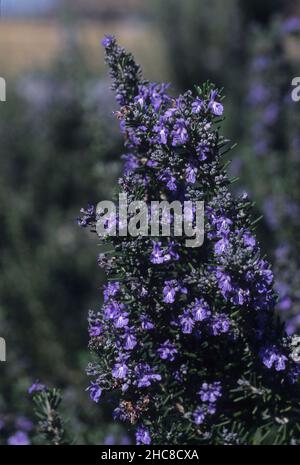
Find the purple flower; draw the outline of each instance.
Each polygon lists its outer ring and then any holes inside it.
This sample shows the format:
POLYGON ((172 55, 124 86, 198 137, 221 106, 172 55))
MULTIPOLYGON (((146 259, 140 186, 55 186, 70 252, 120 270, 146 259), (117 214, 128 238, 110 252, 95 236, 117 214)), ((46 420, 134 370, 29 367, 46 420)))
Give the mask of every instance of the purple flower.
POLYGON ((154 264, 161 264, 165 262, 167 262, 171 260, 171 255, 165 250, 161 248, 161 242, 157 242, 153 241, 153 250, 150 257, 150 261, 154 264))
POLYGON ((221 116, 223 113, 224 109, 222 104, 218 102, 212 102, 211 107, 212 113, 216 116, 221 116))
POLYGON ((172 241, 166 249, 162 249, 161 246, 161 242, 158 242, 152 241, 153 245, 153 250, 150 257, 150 261, 154 264, 161 264, 169 261, 172 259, 177 260, 179 259, 179 255, 174 250, 174 246, 176 245, 172 241))
POLYGON ((30 445, 30 442, 28 436, 25 432, 21 431, 17 431, 16 433, 8 438, 8 445, 15 446, 19 446, 30 445))
POLYGON ((177 288, 177 282, 173 280, 171 281, 166 281, 163 290, 163 297, 164 295, 163 301, 166 303, 174 303, 175 301, 176 292, 177 288))
POLYGON ((44 391, 46 388, 47 387, 43 384, 41 384, 37 379, 28 389, 28 393, 31 394, 35 393, 36 392, 44 391))
POLYGON ((105 302, 109 300, 110 297, 114 296, 118 295, 117 294, 120 290, 120 283, 117 281, 113 282, 109 282, 105 287, 104 292, 104 300, 105 302))
POLYGON ((175 345, 173 344, 168 340, 164 342, 157 351, 161 359, 170 361, 174 361, 175 359, 175 355, 177 354, 177 350, 175 345))
POLYGON ((196 148, 196 151, 201 161, 205 161, 209 152, 209 147, 204 144, 202 142, 198 144, 196 148))
POLYGON ((176 191, 177 189, 177 183, 176 179, 171 173, 168 169, 164 170, 163 170, 159 176, 159 180, 163 181, 166 185, 167 188, 171 191, 176 191))
POLYGON ((229 331, 230 327, 230 321, 228 317, 224 314, 218 314, 213 317, 211 327, 213 336, 214 335, 215 336, 219 335, 223 333, 227 333, 229 331))
POLYGON ((229 276, 222 271, 217 271, 216 275, 218 282, 219 287, 223 296, 227 299, 229 297, 229 293, 231 292, 233 288, 231 283, 231 279, 230 276, 229 276))
POLYGON ((218 96, 217 91, 212 91, 211 94, 211 99, 208 106, 212 113, 216 116, 220 116, 222 115, 224 110, 223 105, 219 102, 215 101, 215 98, 218 96))
POLYGON ((232 297, 231 300, 235 305, 242 305, 248 302, 249 298, 249 290, 245 290, 240 288, 236 288, 234 294, 232 297))
POLYGON ((257 265, 257 268, 258 266, 260 276, 262 277, 268 286, 271 286, 273 282, 274 277, 273 276, 272 270, 269 268, 269 264, 264 260, 260 260, 257 265))
POLYGON ((110 301, 104 308, 104 315, 106 319, 111 320, 116 320, 125 308, 124 304, 120 303, 116 301, 110 301))
POLYGON ((128 317, 128 313, 127 312, 123 312, 123 313, 118 314, 114 321, 114 326, 117 328, 123 328, 127 326, 129 321, 128 317))
POLYGON ((197 97, 192 104, 192 113, 197 114, 200 112, 203 106, 203 100, 202 100, 198 97, 197 97))
POLYGON ((191 165, 189 165, 186 170, 186 181, 189 183, 194 184, 196 182, 196 178, 198 170, 197 168, 191 165))
POLYGON ((137 384, 138 388, 145 387, 149 387, 153 381, 161 381, 161 375, 157 374, 154 373, 152 368, 147 364, 143 363, 141 363, 136 366, 135 371, 136 378, 137 380, 137 384))
POLYGON ((134 99, 139 105, 143 109, 147 109, 151 105, 156 113, 159 111, 163 105, 167 104, 170 100, 170 98, 166 92, 169 86, 169 84, 148 83, 147 85, 139 85, 139 91, 138 95, 134 99))
POLYGON ((102 333, 103 329, 103 325, 99 324, 101 323, 99 322, 91 324, 90 323, 89 330, 89 335, 92 337, 96 337, 100 335, 102 333))
POLYGON ((172 133, 172 145, 175 146, 183 145, 187 142, 189 138, 188 133, 186 128, 186 124, 184 119, 181 118, 176 121, 172 133))
POLYGON ((260 356, 262 359, 263 364, 269 369, 273 367, 274 366, 276 371, 282 371, 286 369, 286 363, 288 359, 287 358, 284 354, 280 353, 279 349, 277 349, 273 344, 272 346, 268 346, 264 348, 260 351, 260 356))
POLYGON ((203 402, 215 403, 218 399, 218 398, 222 396, 222 392, 221 383, 219 382, 215 382, 211 384, 205 383, 203 383, 199 392, 197 393, 199 394, 202 401, 203 402))
POLYGON ((254 248, 256 244, 256 240, 254 236, 252 236, 249 232, 245 232, 243 235, 243 241, 245 246, 250 248, 252 249, 254 248))
POLYGON ((193 330, 194 324, 195 324, 193 319, 189 311, 187 310, 185 310, 183 314, 179 318, 179 322, 181 329, 184 334, 191 334, 193 330))
POLYGON ((106 35, 104 38, 103 40, 102 38, 101 44, 106 48, 108 47, 115 41, 114 36, 110 35, 106 35))
POLYGON ((199 425, 203 423, 206 417, 206 412, 204 408, 202 407, 197 407, 193 414, 194 421, 196 425, 199 425))
POLYGON ((102 394, 102 390, 98 384, 99 383, 93 382, 92 381, 90 385, 86 390, 90 392, 90 397, 94 402, 98 403, 100 398, 102 394))
POLYGON ((169 133, 168 129, 162 125, 157 125, 154 128, 154 130, 157 134, 157 138, 159 144, 166 145, 168 141, 168 137, 169 133))
POLYGON ((112 375, 113 377, 119 379, 125 379, 128 373, 128 369, 127 365, 123 362, 120 362, 115 364, 113 369, 112 371, 112 375))
POLYGON ((220 255, 222 255, 226 250, 229 246, 229 241, 225 238, 221 238, 214 246, 214 250, 215 254, 220 255))
POLYGON ((141 326, 143 330, 153 330, 155 326, 154 325, 146 315, 141 315, 140 319, 141 321, 141 326))
POLYGON ((129 332, 127 332, 123 337, 125 341, 124 348, 124 349, 129 350, 133 350, 137 344, 137 340, 135 335, 129 332))
POLYGON ((168 303, 174 303, 175 301, 175 297, 177 292, 182 292, 180 293, 186 294, 188 290, 184 287, 180 286, 178 282, 175 280, 169 280, 171 281, 166 281, 164 284, 163 293, 164 299, 163 297, 163 302, 168 303))
POLYGON ((193 306, 192 310, 192 314, 194 318, 195 321, 202 321, 208 318, 211 314, 211 313, 207 304, 203 299, 196 299, 195 303, 193 306))
POLYGON ((149 430, 143 426, 139 426, 136 431, 136 444, 139 445, 150 445, 151 443, 151 438, 149 430))
POLYGON ((222 217, 213 217, 212 220, 213 224, 215 225, 217 230, 218 236, 225 237, 227 237, 228 236, 230 232, 230 228, 232 225, 232 220, 224 216, 220 216, 222 217))

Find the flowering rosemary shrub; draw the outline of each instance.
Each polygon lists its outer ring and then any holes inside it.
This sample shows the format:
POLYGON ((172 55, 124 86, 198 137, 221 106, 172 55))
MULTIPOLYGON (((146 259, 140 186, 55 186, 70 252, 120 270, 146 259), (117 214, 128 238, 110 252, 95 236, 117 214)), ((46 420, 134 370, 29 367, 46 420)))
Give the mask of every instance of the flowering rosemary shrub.
MULTIPOLYGON (((115 37, 107 36, 103 42, 116 96, 120 109, 117 113, 125 140, 126 154, 125 172, 119 182, 120 193, 127 193, 128 201, 177 200, 205 201, 205 240, 202 247, 187 248, 184 237, 108 236, 100 238, 107 251, 109 243, 114 247, 99 256, 99 265, 107 272, 108 282, 104 289, 104 305, 97 311, 91 311, 89 318, 90 346, 96 359, 88 365, 88 373, 93 379, 88 389, 93 402, 105 402, 107 396, 115 403, 114 418, 130 423, 134 427, 137 444, 242 444, 298 442, 300 435, 298 425, 298 340, 287 337, 283 326, 274 315, 275 295, 273 289, 273 276, 267 261, 261 254, 254 232, 254 223, 251 218, 251 203, 245 193, 236 200, 230 192, 230 183, 222 158, 229 147, 228 142, 220 133, 223 108, 221 94, 208 83, 174 99, 167 93, 168 86, 146 81, 132 56, 116 43, 115 37)), ((95 207, 90 206, 82 214, 79 224, 95 231, 98 218, 95 207)))

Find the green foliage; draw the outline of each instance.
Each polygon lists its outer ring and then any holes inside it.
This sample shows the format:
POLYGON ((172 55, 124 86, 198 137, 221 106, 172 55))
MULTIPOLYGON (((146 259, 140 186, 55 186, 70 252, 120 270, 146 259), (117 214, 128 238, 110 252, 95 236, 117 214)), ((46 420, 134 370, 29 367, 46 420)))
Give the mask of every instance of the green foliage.
POLYGON ((35 413, 38 419, 38 433, 49 445, 61 445, 66 444, 65 435, 64 424, 60 414, 59 409, 62 399, 61 393, 56 389, 48 389, 35 393, 33 397, 33 401, 35 405, 35 413))

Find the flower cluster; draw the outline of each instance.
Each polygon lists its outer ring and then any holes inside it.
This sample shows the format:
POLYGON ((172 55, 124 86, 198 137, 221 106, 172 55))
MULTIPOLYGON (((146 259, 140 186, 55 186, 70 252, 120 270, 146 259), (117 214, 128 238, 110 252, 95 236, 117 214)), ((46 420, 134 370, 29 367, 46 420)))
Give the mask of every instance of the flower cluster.
POLYGON ((197 407, 193 415, 194 420, 197 426, 203 423, 208 415, 213 415, 216 411, 216 403, 218 398, 222 396, 222 390, 220 382, 215 382, 211 384, 203 383, 201 388, 198 394, 202 402, 202 405, 197 407))
MULTIPOLYGON (((143 237, 114 237, 105 239, 114 245, 115 253, 103 253, 99 262, 108 275, 109 282, 104 289, 104 302, 102 308, 89 314, 90 347, 98 356, 97 361, 89 364, 88 374, 93 377, 89 390, 92 399, 97 403, 111 392, 118 393, 113 417, 135 425, 137 444, 217 442, 222 434, 224 422, 234 429, 238 421, 241 430, 252 422, 250 430, 264 426, 267 418, 279 417, 292 400, 288 394, 295 389, 296 362, 291 358, 290 340, 274 319, 274 305, 273 276, 268 264, 261 254, 255 237, 250 213, 251 203, 245 194, 235 200, 229 189, 230 182, 223 167, 222 157, 229 143, 220 135, 218 125, 224 110, 220 93, 210 83, 197 88, 195 95, 189 91, 175 99, 167 94, 168 86, 143 81, 138 67, 131 56, 109 36, 103 41, 120 109, 117 114, 127 149, 125 172, 119 182, 120 189, 131 200, 205 201, 205 240, 202 247, 187 248, 184 237, 143 237), (253 395, 271 386, 275 389, 271 395, 260 398, 261 408, 252 413, 253 395)), ((82 221, 94 228, 94 221, 85 210, 82 221)))

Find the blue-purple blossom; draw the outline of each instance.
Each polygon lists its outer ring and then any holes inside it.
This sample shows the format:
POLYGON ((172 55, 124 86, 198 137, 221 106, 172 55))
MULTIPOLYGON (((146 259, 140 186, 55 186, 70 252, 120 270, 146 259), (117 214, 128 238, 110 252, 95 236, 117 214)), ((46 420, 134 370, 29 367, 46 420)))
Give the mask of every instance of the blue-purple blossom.
POLYGON ((117 315, 114 321, 114 324, 116 328, 123 328, 127 326, 129 321, 128 314, 127 312, 122 312, 117 315))
POLYGON ((176 280, 169 280, 171 281, 166 281, 163 290, 163 301, 166 303, 174 303, 175 299, 176 293, 180 292, 180 293, 184 294, 188 293, 186 288, 181 286, 176 280))
POLYGON ((115 364, 112 371, 112 376, 115 378, 119 379, 123 379, 127 377, 128 372, 128 368, 125 362, 121 361, 121 362, 115 364))
POLYGON ((102 394, 102 390, 99 385, 95 382, 91 382, 90 386, 87 389, 88 392, 89 390, 90 397, 94 402, 98 403, 102 394))
POLYGON ((162 247, 162 243, 153 241, 153 250, 150 257, 150 261, 154 264, 160 264, 168 262, 173 259, 178 261, 179 257, 178 253, 174 250, 175 244, 174 242, 170 243, 167 247, 163 248, 162 247))
POLYGON ((199 392, 198 393, 203 403, 204 402, 215 403, 218 399, 218 398, 222 396, 222 390, 221 383, 219 382, 215 382, 210 384, 208 383, 203 383, 199 392))
POLYGON ((43 384, 38 381, 40 380, 36 380, 28 389, 28 393, 31 394, 38 392, 43 391, 46 389, 46 386, 43 384))
POLYGON ((171 132, 172 138, 172 145, 175 146, 184 145, 189 139, 188 130, 187 132, 186 124, 184 119, 180 118, 181 119, 178 119, 174 125, 172 133, 171 132))
POLYGON ((189 183, 194 184, 196 181, 197 174, 198 170, 195 166, 189 165, 186 170, 186 181, 189 183))
POLYGON ((120 289, 120 283, 116 281, 117 282, 109 282, 106 287, 105 285, 103 296, 104 294, 104 301, 107 302, 111 296, 112 297, 113 297, 117 295, 120 289))
POLYGON ((105 306, 104 309, 104 313, 105 319, 112 320, 116 321, 118 318, 120 314, 124 313, 125 307, 123 303, 120 303, 114 300, 110 300, 105 306))
POLYGON ((171 173, 169 169, 164 169, 159 176, 159 179, 164 182, 168 190, 172 191, 176 191, 177 189, 177 181, 175 176, 171 173))
POLYGON ((207 303, 202 299, 196 299, 195 303, 193 305, 192 310, 192 314, 195 321, 202 321, 208 318, 211 314, 211 312, 207 303))
POLYGON ((142 426, 139 426, 136 431, 136 444, 139 445, 150 445, 151 443, 151 437, 148 429, 142 426))
POLYGON ((201 142, 197 145, 196 150, 196 151, 200 161, 204 161, 207 159, 210 149, 209 151, 209 147, 202 142, 201 142))
POLYGON ((218 255, 222 255, 226 250, 229 246, 229 241, 225 238, 221 238, 214 246, 214 252, 218 255))
POLYGON ((162 124, 155 125, 154 128, 155 133, 156 131, 157 136, 157 140, 159 144, 166 145, 168 141, 169 130, 162 124))
POLYGON ((152 383, 153 382, 157 381, 161 381, 161 375, 154 372, 154 368, 153 370, 148 364, 141 363, 140 362, 135 369, 135 374, 137 382, 137 386, 140 388, 149 387, 152 383))
POLYGON ((141 328, 144 330, 153 330, 155 327, 152 321, 145 315, 141 315, 140 319, 141 321, 141 328))
POLYGON ((203 100, 198 97, 197 97, 192 104, 192 113, 196 114, 200 113, 200 112, 203 107, 203 100))
POLYGON ((196 425, 201 425, 204 421, 207 415, 206 409, 203 407, 197 407, 197 408, 193 413, 193 418, 196 425))
POLYGON ((230 328, 230 319, 224 314, 219 314, 213 316, 211 324, 212 334, 215 336, 228 332, 230 328))
POLYGON ((115 40, 113 36, 111 35, 107 35, 103 38, 105 39, 102 39, 101 44, 105 47, 109 47, 114 41, 115 40))
POLYGON ((124 343, 124 349, 128 350, 132 350, 136 347, 137 343, 137 339, 135 335, 131 332, 128 332, 123 335, 124 343))
POLYGON ((177 353, 178 352, 176 346, 168 340, 161 345, 157 351, 161 359, 170 361, 174 361, 177 353))
POLYGON ((245 232, 243 235, 243 241, 245 246, 250 248, 252 249, 254 248, 256 244, 256 240, 255 237, 248 232, 245 232))
POLYGON ((191 334, 193 330, 194 326, 195 323, 189 310, 185 310, 183 314, 179 317, 179 322, 181 329, 184 334, 191 334))
POLYGON ((223 105, 215 100, 218 94, 217 91, 212 91, 211 94, 211 99, 209 103, 209 107, 213 114, 213 115, 217 116, 221 116, 222 115, 224 110, 223 105))
POLYGON ((90 323, 89 328, 89 335, 92 337, 96 337, 100 335, 102 333, 103 329, 103 325, 99 322, 94 322, 96 323, 90 323))
POLYGON ((217 280, 218 280, 218 284, 222 294, 225 299, 228 299, 229 295, 233 288, 232 286, 231 277, 227 275, 227 274, 220 270, 218 270, 216 274, 217 280))
POLYGON ((274 367, 276 371, 281 371, 286 369, 287 357, 283 354, 280 351, 280 350, 273 345, 274 346, 270 346, 263 348, 260 352, 260 356, 264 365, 269 369, 274 367))

